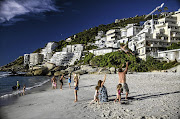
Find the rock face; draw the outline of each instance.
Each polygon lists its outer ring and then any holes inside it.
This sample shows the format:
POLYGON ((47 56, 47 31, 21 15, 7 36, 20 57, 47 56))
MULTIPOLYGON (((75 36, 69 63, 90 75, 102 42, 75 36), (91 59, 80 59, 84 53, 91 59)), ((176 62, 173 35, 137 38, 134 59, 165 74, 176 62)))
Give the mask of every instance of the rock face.
POLYGON ((82 75, 85 74, 86 74, 88 73, 84 70, 76 70, 78 71, 74 71, 74 73, 82 75))
POLYGON ((73 67, 69 67, 64 71, 68 71, 66 72, 70 73, 72 72, 75 71, 75 68, 73 67))
POLYGON ((110 70, 111 74, 115 74, 116 72, 116 68, 114 67, 112 67, 108 70, 110 70))
POLYGON ((111 73, 110 70, 109 70, 105 68, 100 68, 98 72, 100 74, 110 74, 111 73))
POLYGON ((47 67, 49 69, 47 70, 52 70, 55 66, 55 64, 50 63, 46 62, 44 65, 44 67, 47 67))
POLYGON ((65 70, 67 68, 64 66, 57 66, 53 69, 52 70, 52 71, 56 71, 65 70))
POLYGON ((81 70, 83 70, 90 74, 97 72, 98 69, 96 68, 94 68, 88 65, 81 65, 81 70))
POLYGON ((38 69, 34 71, 33 75, 36 76, 45 76, 49 71, 47 67, 43 67, 43 68, 38 69))

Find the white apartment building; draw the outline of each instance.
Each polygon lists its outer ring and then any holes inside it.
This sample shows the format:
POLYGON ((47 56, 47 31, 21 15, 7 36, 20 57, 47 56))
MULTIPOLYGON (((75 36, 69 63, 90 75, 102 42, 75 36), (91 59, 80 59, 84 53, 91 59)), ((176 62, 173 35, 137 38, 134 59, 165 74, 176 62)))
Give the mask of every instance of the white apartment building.
POLYGON ((67 38, 66 41, 67 42, 71 42, 73 40, 71 38, 67 38))
POLYGON ((69 65, 70 60, 73 58, 74 53, 70 52, 56 52, 50 60, 50 63, 52 63, 56 65, 57 66, 64 66, 69 65))
POLYGON ((95 40, 100 40, 103 36, 104 38, 104 34, 105 35, 103 31, 98 31, 98 33, 96 37, 95 35, 95 40))
POLYGON ((117 41, 120 40, 121 37, 120 30, 119 28, 115 29, 112 29, 106 32, 106 47, 113 47, 116 43, 117 45, 117 41))
POLYGON ((180 62, 180 49, 176 49, 172 50, 162 51, 158 52, 158 58, 162 58, 163 61, 167 61, 167 62, 171 61, 175 61, 175 60, 179 62, 180 62))
POLYGON ((149 20, 144 23, 144 27, 136 36, 132 38, 128 45, 131 50, 136 50, 138 53, 140 58, 146 60, 147 56, 158 57, 158 53, 159 51, 163 51, 169 46, 173 43, 175 43, 180 42, 180 35, 179 37, 180 29, 180 24, 179 26, 180 18, 180 14, 176 14, 174 15, 170 15, 165 17, 157 20, 149 20))
POLYGON ((24 54, 24 66, 29 65, 30 61, 30 54, 24 54))
POLYGON ((119 50, 116 48, 103 48, 101 49, 97 49, 89 50, 89 52, 94 54, 95 56, 104 55, 107 53, 109 53, 114 52, 119 50))
POLYGON ((53 50, 57 47, 57 43, 53 42, 49 42, 43 50, 42 48, 41 54, 45 55, 44 56, 44 61, 48 61, 52 56, 53 54, 53 50))
POLYGON ((64 49, 63 47, 62 52, 82 52, 84 48, 84 45, 82 44, 75 44, 73 45, 67 45, 64 49))
POLYGON ((30 56, 29 63, 29 67, 36 65, 37 65, 43 62, 44 56, 43 54, 37 53, 31 53, 30 56))

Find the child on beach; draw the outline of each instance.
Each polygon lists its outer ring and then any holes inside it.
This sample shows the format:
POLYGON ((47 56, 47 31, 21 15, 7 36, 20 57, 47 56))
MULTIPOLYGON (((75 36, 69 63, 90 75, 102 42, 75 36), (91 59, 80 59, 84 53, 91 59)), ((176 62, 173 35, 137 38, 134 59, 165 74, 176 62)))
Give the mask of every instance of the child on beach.
POLYGON ((23 89, 23 93, 22 91, 21 96, 26 94, 25 93, 26 86, 24 84, 23 89))
POLYGON ((79 83, 79 75, 75 74, 74 75, 74 87, 75 101, 73 102, 77 102, 78 98, 77 97, 77 92, 79 89, 78 85, 79 83))
POLYGON ((53 81, 53 89, 56 89, 57 87, 56 81, 54 79, 53 81))
POLYGON ((97 86, 96 85, 95 90, 94 100, 93 100, 89 103, 91 104, 95 101, 98 102, 99 105, 99 97, 98 99, 99 93, 99 86, 97 86))
POLYGON ((120 45, 120 49, 118 51, 122 50, 129 56, 128 52, 129 54, 130 52, 133 56, 134 54, 126 48, 127 44, 124 46, 121 44, 120 45))
POLYGON ((52 79, 51 80, 53 90, 54 88, 55 85, 54 84, 56 83, 56 79, 54 75, 52 79))
POLYGON ((119 98, 119 104, 121 100, 122 85, 120 84, 118 84, 117 87, 117 96, 115 100, 113 101, 116 102, 119 98))

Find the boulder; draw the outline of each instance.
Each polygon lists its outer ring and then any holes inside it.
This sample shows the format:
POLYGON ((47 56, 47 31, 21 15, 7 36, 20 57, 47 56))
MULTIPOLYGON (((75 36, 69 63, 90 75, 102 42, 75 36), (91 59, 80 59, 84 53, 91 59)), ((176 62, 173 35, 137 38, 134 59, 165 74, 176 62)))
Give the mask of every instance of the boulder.
POLYGON ((65 70, 67 68, 64 66, 57 66, 53 69, 52 70, 52 71, 56 71, 65 70))
POLYGON ((110 74, 111 73, 110 70, 109 70, 105 68, 100 68, 98 72, 100 74, 110 74))
POLYGON ((50 70, 54 68, 55 66, 55 64, 50 63, 46 62, 43 66, 48 68, 48 70, 50 70))
POLYGON ((74 68, 75 67, 69 67, 64 71, 68 71, 66 72, 70 73, 74 71, 75 71, 74 68))
POLYGON ((52 76, 54 74, 50 71, 47 75, 48 76, 52 76))
POLYGON ((110 70, 111 74, 115 74, 116 72, 116 68, 114 67, 112 67, 108 70, 110 70))
POLYGON ((62 73, 60 71, 56 71, 54 74, 54 76, 60 76, 62 73))
POLYGON ((43 67, 43 68, 38 69, 34 71, 33 75, 36 76, 45 76, 49 71, 47 67, 43 67))
POLYGON ((88 73, 84 70, 76 70, 78 71, 74 71, 73 73, 80 74, 81 75, 86 74, 88 73))
POLYGON ((83 70, 90 74, 97 72, 98 69, 96 68, 94 68, 88 65, 81 65, 81 70, 83 70))
POLYGON ((33 76, 33 72, 28 72, 24 75, 27 76, 33 76))

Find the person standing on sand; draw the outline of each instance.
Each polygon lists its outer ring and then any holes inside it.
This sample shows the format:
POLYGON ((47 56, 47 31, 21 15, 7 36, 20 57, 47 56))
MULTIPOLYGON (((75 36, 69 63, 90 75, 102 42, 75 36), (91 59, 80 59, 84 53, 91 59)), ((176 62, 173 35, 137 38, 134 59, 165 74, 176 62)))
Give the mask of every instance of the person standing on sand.
POLYGON ((74 87, 75 101, 73 102, 77 102, 78 100, 77 96, 77 92, 79 89, 78 84, 79 86, 79 75, 75 74, 74 75, 74 87))
POLYGON ((62 90, 63 83, 64 75, 63 73, 59 80, 60 82, 60 90, 62 90))
POLYGON ((56 81, 56 79, 54 75, 51 80, 52 86, 53 90, 54 88, 54 84, 56 81))
POLYGON ((126 101, 129 93, 129 89, 128 86, 126 82, 126 75, 128 68, 128 62, 126 62, 126 67, 124 71, 122 69, 123 66, 119 68, 118 72, 119 80, 119 84, 121 84, 123 89, 125 90, 126 94, 125 100, 126 98, 126 101))
POLYGON ((108 102, 108 96, 106 87, 104 85, 106 78, 106 74, 105 74, 103 82, 102 80, 99 80, 98 83, 99 88, 100 86, 99 93, 99 101, 102 102, 108 102))
POLYGON ((71 80, 71 72, 68 77, 68 80, 69 88, 71 88, 71 84, 70 86, 71 80))

